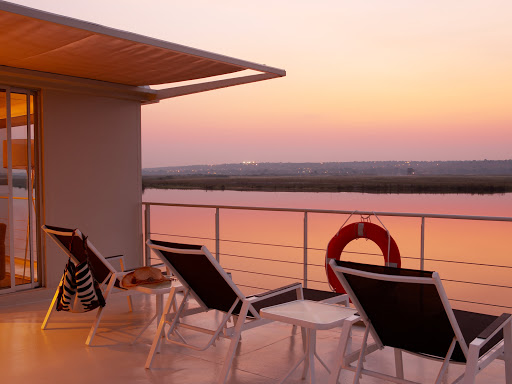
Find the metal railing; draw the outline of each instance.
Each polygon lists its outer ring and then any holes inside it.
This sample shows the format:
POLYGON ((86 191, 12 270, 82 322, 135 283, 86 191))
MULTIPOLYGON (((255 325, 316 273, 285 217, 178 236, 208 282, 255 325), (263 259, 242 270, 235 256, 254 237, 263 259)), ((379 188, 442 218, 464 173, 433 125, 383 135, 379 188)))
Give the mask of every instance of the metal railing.
MULTIPOLYGON (((308 266, 324 266, 310 263, 308 259, 309 251, 325 251, 325 248, 321 249, 308 247, 308 214, 359 215, 364 216, 373 215, 380 217, 421 218, 420 241, 420 255, 419 259, 420 269, 424 269, 425 261, 442 262, 498 268, 503 268, 512 270, 512 266, 493 264, 478 263, 456 260, 445 260, 429 258, 425 258, 425 231, 427 219, 446 219, 472 221, 503 222, 512 222, 512 217, 459 215, 441 214, 359 211, 312 209, 281 208, 265 207, 218 205, 169 203, 143 202, 144 212, 144 238, 148 239, 153 235, 182 237, 190 239, 208 240, 215 241, 215 256, 220 262, 221 252, 221 242, 233 242, 275 247, 284 247, 302 249, 303 257, 302 282, 304 287, 308 287, 308 283, 312 282, 319 283, 319 281, 313 280, 308 277, 308 266), (229 239, 222 239, 220 235, 220 212, 225 210, 279 212, 288 213, 301 213, 303 217, 303 246, 296 246, 280 244, 258 243, 240 241, 229 239), (215 237, 211 238, 152 232, 151 227, 151 207, 165 207, 198 208, 210 210, 215 210, 215 237)), ((467 284, 473 284, 490 287, 512 289, 512 286, 496 284, 479 283, 467 281, 443 279, 446 281, 467 284)), ((272 259, 259 258, 243 255, 224 254, 228 256, 277 262, 297 264, 297 262, 272 259)), ((512 310, 512 306, 493 305, 488 303, 459 300, 454 301, 507 308, 512 310)), ((150 249, 145 245, 145 265, 151 265, 150 249)), ((289 278, 289 277, 268 273, 267 276, 289 278)), ((231 269, 235 271, 251 273, 252 271, 231 269)), ((417 259, 417 257, 403 257, 401 258, 417 259)), ((251 288, 262 288, 260 287, 252 287, 245 285, 251 288)))

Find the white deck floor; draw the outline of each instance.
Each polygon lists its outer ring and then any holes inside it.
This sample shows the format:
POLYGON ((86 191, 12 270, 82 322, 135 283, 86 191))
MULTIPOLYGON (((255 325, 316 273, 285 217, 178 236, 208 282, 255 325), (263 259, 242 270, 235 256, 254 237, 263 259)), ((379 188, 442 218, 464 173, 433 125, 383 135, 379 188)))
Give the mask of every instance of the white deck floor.
MULTIPOLYGON (((43 302, 4 308, 0 308, 0 383, 151 383, 155 384, 166 383, 215 383, 229 344, 229 340, 221 339, 215 346, 204 352, 198 352, 167 344, 163 345, 161 353, 156 356, 151 370, 143 369, 156 326, 152 325, 135 344, 131 344, 133 338, 154 313, 153 301, 147 296, 134 297, 134 312, 129 312, 125 297, 114 297, 110 299, 92 347, 87 347, 84 343, 95 313, 75 314, 58 312, 53 317, 47 330, 41 331, 40 327, 49 303, 43 302)), ((301 356, 302 348, 300 333, 292 335, 291 326, 279 323, 273 323, 245 332, 228 379, 228 383, 277 383, 301 356)), ((405 374, 406 378, 427 383, 435 380, 439 363, 404 354, 405 374)), ((333 364, 333 354, 337 345, 340 329, 318 332, 317 351, 328 365, 333 364)), ((392 375, 394 368, 393 352, 388 348, 367 357, 366 367, 379 367, 392 375)), ((477 383, 504 383, 504 363, 500 360, 494 362, 477 376, 477 383)), ((317 383, 327 383, 328 373, 317 363, 317 383)), ((297 369, 286 383, 307 383, 301 377, 301 369, 297 369)), ((353 372, 343 371, 341 377, 342 383, 352 383, 353 372)), ((453 380, 461 371, 461 366, 450 366, 449 378, 453 380)), ((354 343, 361 343, 362 329, 355 328, 354 333, 354 343)), ((379 380, 363 376, 362 383, 383 383, 379 380)), ((204 314, 200 320, 205 323, 212 320, 211 314, 204 314)))

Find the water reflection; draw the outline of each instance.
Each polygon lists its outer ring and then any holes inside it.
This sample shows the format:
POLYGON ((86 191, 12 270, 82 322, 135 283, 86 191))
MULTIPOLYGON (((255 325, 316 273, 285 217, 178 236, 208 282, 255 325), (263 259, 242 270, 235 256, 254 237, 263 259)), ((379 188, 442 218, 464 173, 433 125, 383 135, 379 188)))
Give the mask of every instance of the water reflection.
MULTIPOLYGON (((465 221, 449 219, 427 219, 425 229, 425 269, 439 271, 447 292, 455 308, 479 310, 490 313, 500 313, 508 310, 500 307, 482 306, 464 302, 483 302, 512 307, 511 291, 509 282, 512 270, 510 235, 512 231, 512 222, 465 221), (488 285, 465 284, 466 280, 488 285), (502 266, 500 267, 482 266, 481 264, 502 266)), ((304 230, 302 213, 221 210, 220 229, 220 244, 221 263, 227 270, 231 270, 236 283, 246 287, 246 293, 250 294, 255 287, 269 289, 302 279, 304 230)), ((143 201, 201 204, 348 210, 370 210, 384 212, 406 212, 498 216, 512 217, 512 194, 482 196, 478 195, 377 195, 350 193, 325 194, 321 193, 280 193, 220 191, 216 192, 165 190, 145 190, 143 201)), ((215 210, 196 208, 153 207, 151 211, 153 237, 177 241, 205 244, 211 251, 215 252, 215 210)), ((308 218, 308 281, 311 288, 328 289, 324 268, 325 249, 329 241, 346 219, 347 215, 309 213, 308 218)), ((403 267, 416 268, 420 267, 421 218, 380 217, 400 247, 403 267)), ((384 262, 378 247, 371 241, 360 239, 350 243, 342 254, 343 259, 379 264, 384 262)))

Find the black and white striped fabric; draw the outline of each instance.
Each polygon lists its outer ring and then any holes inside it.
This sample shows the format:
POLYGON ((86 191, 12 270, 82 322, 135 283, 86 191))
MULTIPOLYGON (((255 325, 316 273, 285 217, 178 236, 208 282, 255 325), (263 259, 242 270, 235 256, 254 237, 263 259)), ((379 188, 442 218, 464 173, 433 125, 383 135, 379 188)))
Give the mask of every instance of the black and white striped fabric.
POLYGON ((57 310, 81 313, 93 310, 100 306, 104 306, 105 302, 97 283, 93 277, 90 268, 89 263, 86 261, 75 266, 73 262, 69 260, 64 273, 64 277, 60 287, 58 299, 57 310))

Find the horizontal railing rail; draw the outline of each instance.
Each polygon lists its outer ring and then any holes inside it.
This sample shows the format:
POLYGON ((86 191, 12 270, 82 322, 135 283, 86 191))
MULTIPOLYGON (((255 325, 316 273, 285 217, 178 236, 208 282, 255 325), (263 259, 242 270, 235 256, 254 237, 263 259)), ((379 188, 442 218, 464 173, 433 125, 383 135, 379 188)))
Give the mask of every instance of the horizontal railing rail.
MULTIPOLYGON (((221 256, 289 264, 303 265, 303 272, 302 281, 304 287, 308 287, 308 283, 326 283, 308 277, 308 267, 324 267, 324 264, 313 263, 308 260, 309 252, 316 251, 325 252, 325 248, 308 247, 308 214, 327 214, 373 216, 382 217, 416 218, 421 219, 421 230, 420 257, 402 256, 402 259, 420 260, 420 269, 424 269, 425 261, 428 261, 505 269, 512 269, 512 266, 487 263, 480 263, 468 261, 438 259, 425 257, 425 219, 446 219, 470 221, 512 222, 512 217, 421 213, 386 212, 314 209, 246 206, 198 204, 143 202, 144 211, 145 239, 149 239, 151 235, 166 236, 211 241, 215 241, 215 255, 219 262, 221 256), (303 217, 303 245, 298 245, 243 241, 234 239, 220 238, 220 210, 257 211, 292 213, 301 213, 303 217), (165 233, 151 232, 151 207, 173 207, 210 209, 215 210, 215 237, 204 237, 165 233), (303 249, 303 261, 281 260, 220 252, 221 243, 234 243, 279 248, 303 249)), ((512 289, 512 286, 451 279, 443 279, 443 281, 461 284, 471 284, 479 286, 506 289, 512 289)), ((265 273, 239 269, 230 269, 234 271, 286 279, 296 279, 296 278, 275 273, 265 273)), ((466 300, 451 299, 460 302, 512 309, 512 306, 505 306, 466 300)), ((146 245, 145 250, 145 265, 151 264, 150 250, 146 245)), ((374 256, 381 256, 381 254, 344 251, 346 253, 374 256)), ((250 288, 263 288, 246 285, 244 286, 250 288)))
POLYGON ((160 206, 175 207, 198 208, 223 209, 230 210, 245 210, 262 211, 285 212, 313 213, 330 214, 347 214, 370 215, 397 217, 405 217, 449 219, 475 220, 512 222, 512 217, 492 216, 461 215, 445 214, 415 213, 389 212, 366 211, 352 210, 333 210, 313 209, 291 208, 265 207, 243 206, 218 205, 198 204, 172 203, 148 202, 143 202, 143 206, 160 206))

